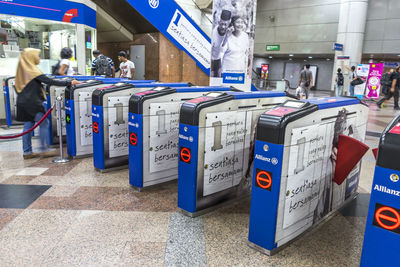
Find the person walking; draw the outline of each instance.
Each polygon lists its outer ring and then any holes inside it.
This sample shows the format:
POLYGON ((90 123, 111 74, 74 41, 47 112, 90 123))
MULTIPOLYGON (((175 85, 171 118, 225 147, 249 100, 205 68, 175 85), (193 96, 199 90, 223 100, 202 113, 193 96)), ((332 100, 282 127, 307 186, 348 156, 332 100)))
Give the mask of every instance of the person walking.
POLYGON ((309 91, 313 84, 313 80, 312 73, 310 70, 310 64, 307 64, 305 69, 300 72, 298 87, 300 88, 300 92, 298 92, 298 96, 301 100, 303 97, 304 94, 306 97, 306 99, 308 99, 309 93, 309 91))
POLYGON ((338 68, 337 70, 337 74, 335 79, 335 83, 336 95, 337 97, 342 95, 343 93, 344 77, 342 73, 340 72, 342 71, 341 68, 338 68))
POLYGON ((120 78, 123 78, 134 79, 135 67, 134 63, 131 61, 127 59, 127 55, 126 52, 122 51, 120 53, 119 51, 118 59, 121 61, 120 66, 120 78))
MULTIPOLYGON (((31 48, 27 48, 22 51, 18 64, 15 80, 15 89, 17 93, 17 121, 21 121, 24 122, 23 132, 27 131, 33 127, 35 123, 42 119, 46 111, 45 110, 43 103, 46 99, 46 96, 42 84, 61 86, 69 86, 79 84, 79 82, 75 80, 71 81, 64 81, 52 79, 43 74, 37 66, 40 62, 40 50, 31 48)), ((39 150, 40 154, 34 154, 32 151, 32 131, 22 137, 23 147, 23 155, 24 159, 32 158, 36 156, 50 156, 53 151, 49 149, 47 142, 48 138, 48 119, 45 119, 41 124, 39 129, 40 139, 40 146, 39 150)))
POLYGON ((111 58, 105 56, 98 50, 94 50, 93 53, 94 58, 95 56, 95 60, 93 60, 91 68, 91 74, 94 75, 105 75, 105 77, 115 77, 115 72, 114 63, 111 58))
POLYGON ((400 80, 400 66, 398 67, 397 67, 396 71, 391 74, 390 79, 392 82, 390 90, 387 95, 377 102, 377 106, 380 108, 381 108, 383 103, 388 100, 390 100, 393 96, 394 100, 394 110, 400 110, 399 103, 400 80))
POLYGON ((73 53, 72 49, 68 47, 64 47, 61 51, 60 55, 61 59, 60 63, 59 61, 58 75, 62 76, 69 75, 67 76, 71 76, 75 75, 75 72, 72 67, 70 59, 72 58, 73 53))
POLYGON ((346 68, 350 71, 349 76, 350 85, 349 86, 349 90, 350 96, 354 96, 354 90, 355 86, 353 85, 352 84, 353 81, 357 80, 357 77, 358 79, 355 69, 356 71, 356 67, 354 66, 353 65, 350 69, 347 65, 346 68))

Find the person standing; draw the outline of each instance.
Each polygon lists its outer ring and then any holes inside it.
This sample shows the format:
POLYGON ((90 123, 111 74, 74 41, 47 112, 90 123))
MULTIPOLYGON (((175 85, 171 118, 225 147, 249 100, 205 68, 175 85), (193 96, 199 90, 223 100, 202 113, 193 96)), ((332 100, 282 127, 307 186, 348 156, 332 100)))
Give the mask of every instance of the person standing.
POLYGON ((126 52, 122 51, 120 53, 119 51, 118 59, 121 61, 120 66, 120 78, 134 79, 135 66, 133 62, 127 59, 127 55, 126 52))
POLYGON ((309 91, 313 84, 313 80, 312 73, 310 70, 310 64, 307 64, 305 69, 300 72, 299 80, 298 83, 298 87, 302 88, 301 89, 298 95, 301 100, 303 96, 305 93, 306 99, 308 99, 309 93, 309 91))
POLYGON ((70 59, 72 58, 73 52, 71 48, 67 47, 66 47, 62 49, 60 54, 61 60, 59 64, 58 73, 58 75, 64 76, 65 75, 71 76, 75 75, 75 72, 72 67, 70 59))
POLYGON ((231 22, 231 12, 227 10, 223 10, 219 21, 218 26, 213 29, 212 43, 211 54, 211 77, 222 77, 221 72, 221 64, 223 53, 222 48, 222 44, 223 44, 227 34, 227 31, 231 22))
POLYGON ((341 68, 338 68, 337 70, 337 74, 335 80, 336 84, 335 85, 336 91, 336 95, 337 97, 342 95, 343 92, 344 78, 343 74, 341 72, 341 68))
POLYGON ((93 53, 94 58, 95 56, 95 60, 93 60, 91 68, 91 74, 94 75, 106 75, 104 76, 108 78, 111 77, 115 77, 115 71, 114 64, 111 58, 105 56, 98 50, 94 50, 93 53))
POLYGON ((379 108, 381 108, 382 104, 387 100, 390 100, 393 96, 394 100, 394 110, 400 110, 399 103, 400 80, 400 67, 397 67, 396 71, 391 74, 390 79, 392 82, 391 88, 387 95, 376 103, 379 108))
POLYGON ((243 18, 238 16, 232 17, 233 33, 229 34, 222 45, 224 51, 222 61, 222 73, 237 72, 245 72, 247 68, 247 62, 249 46, 249 35, 245 32, 246 26, 243 18))
POLYGON ((350 96, 354 96, 354 90, 355 86, 353 85, 352 84, 353 81, 357 80, 356 67, 354 66, 353 65, 350 69, 347 65, 346 68, 350 71, 349 74, 349 79, 350 83, 349 86, 350 96))
MULTIPOLYGON (((35 123, 41 120, 45 113, 45 109, 43 103, 46 99, 46 96, 42 84, 61 86, 69 86, 79 84, 79 82, 75 80, 71 81, 65 81, 52 79, 43 74, 37 66, 40 62, 40 50, 31 48, 27 48, 22 52, 18 63, 15 81, 15 87, 17 94, 17 120, 24 122, 23 132, 27 131, 33 127, 35 123)), ((39 149, 40 154, 32 154, 32 131, 22 137, 23 147, 23 155, 24 159, 32 158, 36 156, 48 156, 55 151, 50 150, 47 143, 48 138, 48 119, 45 119, 40 125, 39 134, 40 132, 40 142, 41 146, 39 149)))

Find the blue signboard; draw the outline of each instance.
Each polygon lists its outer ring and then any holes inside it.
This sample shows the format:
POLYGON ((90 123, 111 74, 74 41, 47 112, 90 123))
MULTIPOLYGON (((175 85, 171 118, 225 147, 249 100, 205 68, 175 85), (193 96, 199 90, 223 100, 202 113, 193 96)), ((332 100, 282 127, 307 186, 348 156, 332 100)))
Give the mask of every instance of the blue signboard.
POLYGON ((334 50, 339 51, 343 51, 343 44, 335 43, 334 42, 333 49, 334 50))
POLYGON ((58 1, 50 0, 8 0, 6 1, 0 1, 0 13, 18 16, 42 19, 72 23, 83 24, 96 29, 96 11, 81 3, 57 0, 58 1))
POLYGON ((202 70, 208 74, 210 73, 211 49, 211 40, 187 14, 182 9, 174 0, 140 0, 126 0, 134 8, 180 49, 184 51, 195 60, 197 64, 202 70))

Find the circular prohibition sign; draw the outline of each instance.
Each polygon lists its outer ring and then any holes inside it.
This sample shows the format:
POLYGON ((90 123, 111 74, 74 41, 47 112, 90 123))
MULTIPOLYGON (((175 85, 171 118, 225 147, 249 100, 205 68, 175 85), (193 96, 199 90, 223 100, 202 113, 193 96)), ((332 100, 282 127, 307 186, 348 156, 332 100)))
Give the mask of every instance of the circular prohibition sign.
POLYGON ((97 122, 94 122, 93 125, 93 131, 96 133, 100 132, 99 131, 99 127, 97 122))
POLYGON ((376 211, 375 218, 379 225, 383 228, 389 230, 393 230, 399 227, 400 225, 400 215, 395 209, 388 207, 381 207, 376 211), (382 222, 382 219, 391 222, 395 224, 393 225, 387 225, 386 223, 382 222), (381 213, 386 212, 384 211, 389 212, 394 215, 394 217, 383 214, 381 213))
POLYGON ((185 163, 189 163, 191 159, 191 154, 189 150, 190 149, 184 148, 182 148, 180 153, 182 161, 187 162, 185 163))
POLYGON ((131 133, 130 135, 130 139, 129 137, 131 145, 136 146, 137 144, 137 135, 135 133, 131 133))
POLYGON ((259 186, 264 189, 266 189, 270 188, 271 184, 272 184, 272 180, 271 176, 268 172, 264 171, 260 171, 257 175, 256 177, 256 181, 258 185, 259 186))

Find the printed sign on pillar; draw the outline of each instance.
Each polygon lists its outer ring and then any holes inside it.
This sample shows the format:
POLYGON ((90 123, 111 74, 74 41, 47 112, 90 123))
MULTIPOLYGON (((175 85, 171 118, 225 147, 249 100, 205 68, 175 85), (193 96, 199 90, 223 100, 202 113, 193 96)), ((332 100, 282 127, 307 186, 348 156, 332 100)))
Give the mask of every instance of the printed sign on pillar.
POLYGON ((214 19, 212 33, 210 84, 211 86, 230 85, 242 90, 251 91, 251 86, 252 65, 254 45, 254 36, 256 13, 256 1, 250 0, 236 0, 232 1, 220 0, 214 0, 213 9, 214 19))
POLYGON ((384 63, 370 63, 369 73, 368 77, 366 95, 367 98, 378 99, 380 94, 381 84, 380 82, 383 72, 384 63))

